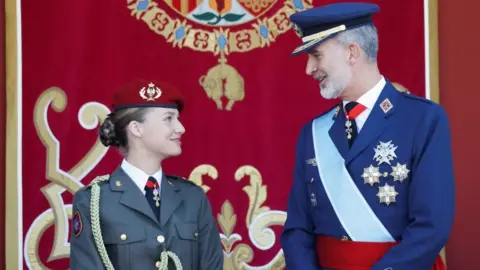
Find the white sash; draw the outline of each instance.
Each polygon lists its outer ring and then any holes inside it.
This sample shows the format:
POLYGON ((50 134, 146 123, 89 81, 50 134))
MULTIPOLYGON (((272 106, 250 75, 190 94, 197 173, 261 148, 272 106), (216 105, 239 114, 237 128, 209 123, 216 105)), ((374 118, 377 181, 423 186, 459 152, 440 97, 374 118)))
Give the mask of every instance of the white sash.
POLYGON ((312 130, 314 149, 320 178, 332 206, 343 227, 353 241, 368 242, 394 242, 394 239, 387 230, 370 207, 352 179, 345 166, 345 162, 338 150, 331 139, 328 132, 335 120, 331 120, 336 110, 334 110, 314 120, 312 130))

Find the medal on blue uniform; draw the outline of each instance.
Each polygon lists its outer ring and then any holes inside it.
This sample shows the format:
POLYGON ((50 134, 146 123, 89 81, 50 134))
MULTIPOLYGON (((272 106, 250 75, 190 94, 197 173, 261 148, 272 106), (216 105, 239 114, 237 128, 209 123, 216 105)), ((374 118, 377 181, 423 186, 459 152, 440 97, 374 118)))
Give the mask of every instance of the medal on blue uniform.
POLYGON ((379 197, 380 203, 385 203, 386 205, 390 205, 390 203, 395 202, 396 202, 396 197, 398 194, 399 193, 395 191, 395 187, 393 186, 388 185, 388 183, 387 183, 383 186, 379 187, 379 191, 377 194, 378 199, 379 197))
POLYGON ((372 165, 371 164, 368 168, 364 168, 364 171, 361 177, 364 179, 364 183, 369 185, 372 186, 376 183, 380 183, 380 179, 382 175, 379 171, 379 168, 372 165))
POLYGON ((352 120, 353 120, 361 114, 366 108, 366 107, 359 103, 357 103, 348 113, 346 109, 344 110, 346 118, 347 119, 345 123, 346 131, 347 135, 347 139, 350 140, 352 139, 353 130, 352 125, 353 125, 352 120))
POLYGON ((380 144, 374 149, 375 153, 374 158, 378 163, 378 165, 380 165, 384 163, 391 165, 390 161, 392 161, 396 158, 397 158, 395 151, 398 147, 393 144, 392 145, 392 141, 389 141, 385 143, 380 141, 380 144))
POLYGON ((317 202, 316 197, 314 193, 311 193, 310 199, 312 207, 316 207, 317 206, 317 202))
MULTIPOLYGON (((364 179, 364 183, 373 186, 377 183, 380 184, 381 177, 387 178, 389 175, 393 177, 394 182, 398 182, 402 183, 407 178, 410 171, 405 164, 398 163, 394 166, 390 163, 397 158, 395 151, 398 147, 393 144, 392 141, 384 142, 380 141, 378 145, 374 149, 375 153, 373 159, 378 163, 378 167, 371 165, 363 170, 363 174, 360 176, 364 179), (380 165, 384 163, 389 164, 392 170, 390 174, 388 172, 380 173, 380 165)), ((380 203, 385 203, 387 206, 396 201, 396 197, 399 193, 395 190, 395 186, 386 184, 382 186, 378 186, 379 190, 377 194, 380 203)), ((391 108, 387 101, 387 105, 383 106, 386 108, 391 108)))
POLYGON ((402 183, 404 180, 408 178, 408 174, 410 171, 406 166, 406 164, 403 165, 399 163, 398 162, 396 166, 392 166, 392 171, 390 175, 394 178, 394 181, 398 181, 402 183))
MULTIPOLYGON (((329 134, 329 130, 333 124, 333 116, 335 112, 332 111, 314 120, 312 126, 312 132, 313 144, 320 181, 325 191, 329 201, 342 226, 349 236, 352 241, 379 242, 391 242, 395 240, 375 214, 369 204, 363 196, 345 166, 345 161, 334 144, 329 134)), ((313 207, 317 206, 317 201, 315 194, 311 193, 310 197, 310 201, 313 207)))

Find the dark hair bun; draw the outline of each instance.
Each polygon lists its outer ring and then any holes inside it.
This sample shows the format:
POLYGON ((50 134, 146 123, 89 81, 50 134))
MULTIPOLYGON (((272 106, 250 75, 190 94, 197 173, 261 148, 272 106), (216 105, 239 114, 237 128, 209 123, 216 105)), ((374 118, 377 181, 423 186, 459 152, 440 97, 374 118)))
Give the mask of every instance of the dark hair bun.
POLYGON ((110 115, 105 120, 100 127, 99 134, 100 140, 104 146, 108 147, 109 146, 120 146, 120 143, 116 135, 115 128, 115 126, 110 115))

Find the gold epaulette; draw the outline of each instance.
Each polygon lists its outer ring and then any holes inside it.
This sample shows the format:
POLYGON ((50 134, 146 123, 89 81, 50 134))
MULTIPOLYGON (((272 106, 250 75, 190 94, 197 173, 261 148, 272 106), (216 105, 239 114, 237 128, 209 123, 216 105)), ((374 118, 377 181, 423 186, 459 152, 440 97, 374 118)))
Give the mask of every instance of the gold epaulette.
POLYGON ((402 85, 398 83, 393 83, 393 85, 397 91, 402 92, 407 94, 411 94, 409 90, 405 87, 402 85))

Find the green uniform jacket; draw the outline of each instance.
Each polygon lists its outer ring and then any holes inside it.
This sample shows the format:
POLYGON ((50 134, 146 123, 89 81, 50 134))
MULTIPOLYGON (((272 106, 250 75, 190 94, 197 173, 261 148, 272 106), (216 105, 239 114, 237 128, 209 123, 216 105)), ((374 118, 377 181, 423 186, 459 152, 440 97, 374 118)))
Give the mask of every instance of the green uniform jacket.
MULTIPOLYGON (((101 233, 108 258, 116 270, 131 269, 147 270, 159 268, 161 251, 170 251, 176 254, 180 260, 184 270, 218 270, 223 269, 223 251, 217 226, 211 210, 211 206, 202 188, 187 180, 177 177, 165 175, 161 182, 161 190, 160 223, 156 218, 144 195, 131 179, 122 169, 118 168, 110 177, 99 183, 100 195, 99 212, 101 233)), ((70 265, 71 270, 87 270, 105 269, 104 262, 94 239, 91 220, 91 197, 93 187, 89 186, 81 189, 74 195, 73 208, 70 265)), ((167 264, 169 270, 176 269, 171 258, 167 264)))

